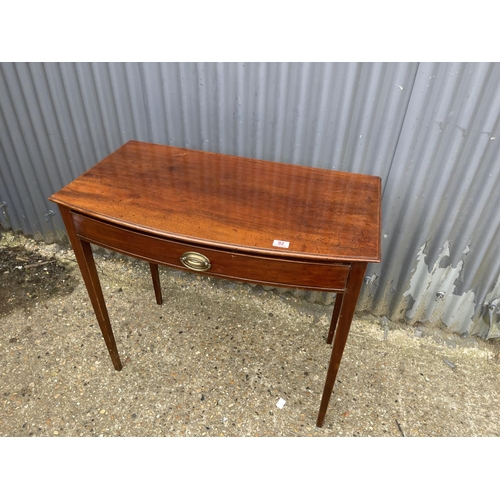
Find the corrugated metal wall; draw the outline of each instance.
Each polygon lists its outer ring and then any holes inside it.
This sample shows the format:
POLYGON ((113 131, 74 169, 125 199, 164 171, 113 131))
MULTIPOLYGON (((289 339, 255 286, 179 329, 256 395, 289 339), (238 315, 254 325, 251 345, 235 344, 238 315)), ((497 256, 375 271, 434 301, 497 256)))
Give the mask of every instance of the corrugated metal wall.
POLYGON ((384 193, 383 265, 372 266, 371 272, 379 277, 365 288, 365 297, 371 295, 369 303, 374 311, 412 320, 442 322, 454 330, 462 332, 479 332, 490 337, 498 335, 497 324, 490 330, 490 312, 492 323, 498 321, 497 310, 490 311, 485 303, 491 304, 500 294, 500 230, 499 150, 500 132, 500 64, 420 64, 413 87, 410 100, 384 193))
POLYGON ((359 306, 390 318, 443 323, 456 331, 496 336, 498 318, 495 299, 500 296, 498 183, 500 175, 498 156, 500 104, 500 64, 326 63, 0 63, 0 224, 47 241, 60 240, 64 234, 62 221, 47 197, 125 142, 132 139, 319 167, 379 175, 383 180, 383 263, 370 266, 359 306))

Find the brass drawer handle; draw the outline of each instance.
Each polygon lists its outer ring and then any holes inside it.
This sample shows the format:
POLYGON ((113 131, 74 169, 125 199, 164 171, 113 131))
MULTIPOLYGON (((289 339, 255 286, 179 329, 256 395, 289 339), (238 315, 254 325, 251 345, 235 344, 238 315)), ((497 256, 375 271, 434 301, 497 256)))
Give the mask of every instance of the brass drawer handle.
POLYGON ((204 271, 208 270, 211 266, 210 260, 205 256, 199 253, 195 252, 186 252, 179 258, 184 266, 192 270, 199 271, 204 271))

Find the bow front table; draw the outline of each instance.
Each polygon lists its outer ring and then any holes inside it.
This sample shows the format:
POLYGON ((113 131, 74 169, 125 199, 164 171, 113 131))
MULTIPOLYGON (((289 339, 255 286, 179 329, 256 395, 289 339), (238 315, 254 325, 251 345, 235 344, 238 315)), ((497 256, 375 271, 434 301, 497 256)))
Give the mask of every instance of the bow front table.
POLYGON ((122 368, 91 248, 93 244, 149 262, 157 304, 162 303, 158 264, 224 278, 280 287, 337 292, 327 342, 333 345, 316 426, 322 427, 368 262, 380 262, 380 210, 381 194, 379 177, 239 157, 134 141, 130 141, 49 198, 58 205, 115 370, 122 368))

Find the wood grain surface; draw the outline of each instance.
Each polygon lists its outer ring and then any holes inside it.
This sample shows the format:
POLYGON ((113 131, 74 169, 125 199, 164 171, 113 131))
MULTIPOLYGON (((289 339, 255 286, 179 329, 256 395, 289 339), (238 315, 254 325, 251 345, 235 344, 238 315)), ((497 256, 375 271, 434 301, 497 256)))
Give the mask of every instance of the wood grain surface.
POLYGON ((380 255, 380 178, 376 177, 232 156, 134 141, 130 141, 49 198, 60 205, 121 226, 186 242, 234 250, 249 251, 292 258, 312 258, 318 260, 379 262, 380 255), (275 239, 289 242, 288 249, 272 246, 275 239))

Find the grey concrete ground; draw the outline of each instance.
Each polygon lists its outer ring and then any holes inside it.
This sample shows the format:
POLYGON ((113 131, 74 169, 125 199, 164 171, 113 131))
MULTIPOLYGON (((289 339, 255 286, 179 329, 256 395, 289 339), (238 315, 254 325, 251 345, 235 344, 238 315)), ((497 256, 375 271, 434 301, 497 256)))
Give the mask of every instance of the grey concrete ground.
POLYGON ((164 305, 155 304, 149 269, 145 263, 103 254, 95 256, 124 370, 114 371, 72 253, 68 248, 36 242, 5 232, 0 239, 0 253, 7 257, 0 272, 0 285, 5 288, 0 318, 0 436, 498 436, 500 432, 500 363, 498 338, 487 343, 475 338, 464 339, 431 327, 420 328, 390 323, 386 327, 380 319, 359 312, 354 320, 323 429, 315 426, 330 350, 325 341, 332 307, 308 302, 286 293, 161 268, 164 305), (286 402, 282 410, 276 406, 281 397, 286 402), (50 283, 51 272, 57 279, 50 283))

